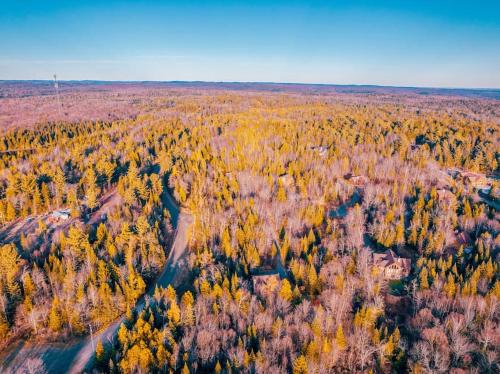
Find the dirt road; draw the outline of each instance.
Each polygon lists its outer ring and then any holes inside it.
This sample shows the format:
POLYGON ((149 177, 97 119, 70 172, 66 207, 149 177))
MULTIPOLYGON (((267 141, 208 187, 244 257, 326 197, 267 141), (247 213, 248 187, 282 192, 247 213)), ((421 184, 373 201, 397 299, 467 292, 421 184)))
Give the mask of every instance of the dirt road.
MULTIPOLYGON (((192 221, 191 216, 187 213, 181 211, 178 217, 177 226, 175 234, 175 238, 165 267, 155 283, 150 289, 148 294, 152 295, 156 285, 165 287, 172 282, 179 268, 183 268, 186 264, 186 250, 188 242, 188 228, 192 221)), ((104 343, 111 342, 124 319, 124 317, 122 317, 106 329, 95 335, 93 340, 88 338, 75 357, 69 373, 82 373, 94 354, 96 341, 100 340, 104 343)), ((135 311, 140 312, 145 306, 144 297, 136 304, 135 311)))
MULTIPOLYGON (((0 367, 0 372, 15 372, 27 358, 41 358, 44 362, 48 373, 79 373, 84 372, 87 366, 91 361, 95 351, 95 345, 100 339, 104 344, 113 339, 125 317, 122 317, 111 325, 90 337, 67 344, 58 344, 30 345, 21 342, 5 357, 0 367)), ((180 209, 168 193, 164 192, 162 196, 163 205, 169 210, 175 231, 174 240, 165 267, 155 283, 150 287, 148 294, 152 295, 156 285, 165 287, 173 281, 178 269, 185 267, 187 260, 186 247, 187 249, 189 227, 193 220, 191 214, 180 209)), ((144 297, 135 305, 135 310, 139 312, 145 307, 144 297)))

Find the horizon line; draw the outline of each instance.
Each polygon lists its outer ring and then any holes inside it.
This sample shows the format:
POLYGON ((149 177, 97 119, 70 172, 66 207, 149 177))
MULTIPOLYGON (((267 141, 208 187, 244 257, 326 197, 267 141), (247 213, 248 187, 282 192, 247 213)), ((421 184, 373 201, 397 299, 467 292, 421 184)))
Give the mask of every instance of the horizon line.
MULTIPOLYGON (((354 87, 394 88, 407 89, 429 89, 448 90, 493 91, 500 91, 500 87, 460 87, 438 86, 425 86, 411 85, 407 86, 376 84, 354 83, 345 84, 335 83, 300 82, 259 81, 244 81, 222 80, 218 81, 192 80, 111 80, 89 79, 58 79, 58 83, 71 82, 88 82, 111 83, 188 83, 197 84, 201 83, 208 84, 251 84, 274 85, 294 85, 309 86, 354 87)), ((53 79, 0 79, 0 82, 53 82, 53 79)))

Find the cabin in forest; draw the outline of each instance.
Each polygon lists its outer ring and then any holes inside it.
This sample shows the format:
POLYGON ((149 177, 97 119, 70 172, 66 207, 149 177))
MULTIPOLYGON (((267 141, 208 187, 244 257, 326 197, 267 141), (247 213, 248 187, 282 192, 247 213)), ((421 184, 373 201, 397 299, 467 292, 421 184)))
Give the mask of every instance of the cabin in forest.
POLYGON ((48 216, 48 221, 50 224, 54 224, 62 222, 68 220, 70 217, 70 210, 68 209, 61 209, 59 210, 54 211, 48 216))
POLYGON ((311 147, 312 150, 317 152, 319 156, 323 158, 327 156, 328 152, 328 147, 324 146, 315 146, 311 147))
POLYGON ((411 261, 410 259, 398 257, 392 250, 389 250, 384 253, 373 253, 373 262, 374 266, 378 268, 382 273, 386 279, 400 279, 408 276, 411 270, 411 261))
POLYGON ((272 295, 275 289, 279 286, 280 278, 277 272, 275 273, 264 274, 258 275, 253 275, 252 278, 253 287, 255 294, 256 294, 262 297, 267 297, 272 295))
POLYGON ((357 187, 361 187, 367 184, 369 180, 368 179, 366 176, 362 175, 347 174, 345 177, 345 179, 352 183, 353 185, 357 187))
POLYGON ((489 183, 488 179, 484 174, 465 171, 459 171, 459 173, 464 183, 469 185, 477 189, 484 189, 489 187, 489 183))

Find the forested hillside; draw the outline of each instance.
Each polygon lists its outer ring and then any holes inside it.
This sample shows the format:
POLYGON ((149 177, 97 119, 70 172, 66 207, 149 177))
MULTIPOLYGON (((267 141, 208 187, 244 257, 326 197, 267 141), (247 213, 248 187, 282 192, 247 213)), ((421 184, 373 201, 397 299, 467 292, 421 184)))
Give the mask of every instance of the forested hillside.
MULTIPOLYGON (((290 90, 283 92, 178 88, 130 91, 124 102, 132 104, 108 121, 98 105, 92 121, 64 113, 78 107, 78 96, 86 109, 93 92, 63 94, 63 113, 55 113, 48 121, 10 123, 2 129, 0 147, 0 345, 3 350, 21 340, 38 343, 63 342, 96 332, 125 316, 113 341, 98 341, 89 369, 97 372, 258 373, 404 372, 423 373, 497 372, 500 368, 500 257, 499 184, 500 142, 499 101, 477 98, 391 93, 362 94, 290 90), (187 264, 178 269, 173 283, 163 288, 154 282, 165 267, 175 233, 175 221, 164 203, 169 193, 192 218, 188 232, 187 264), (144 308, 135 308, 149 287, 144 308)), ((40 98, 8 98, 11 109, 19 101, 40 98)))

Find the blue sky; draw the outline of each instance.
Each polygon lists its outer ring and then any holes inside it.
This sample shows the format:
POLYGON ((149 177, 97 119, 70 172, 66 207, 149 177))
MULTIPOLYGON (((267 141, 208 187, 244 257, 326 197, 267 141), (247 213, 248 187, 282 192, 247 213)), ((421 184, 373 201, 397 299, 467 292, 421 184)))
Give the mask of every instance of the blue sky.
POLYGON ((500 1, 413 1, 409 0, 393 1, 197 1, 30 1, 0 0, 0 79, 50 79, 55 72, 62 79, 141 80, 264 81, 447 87, 479 87, 500 88, 500 1))

